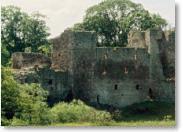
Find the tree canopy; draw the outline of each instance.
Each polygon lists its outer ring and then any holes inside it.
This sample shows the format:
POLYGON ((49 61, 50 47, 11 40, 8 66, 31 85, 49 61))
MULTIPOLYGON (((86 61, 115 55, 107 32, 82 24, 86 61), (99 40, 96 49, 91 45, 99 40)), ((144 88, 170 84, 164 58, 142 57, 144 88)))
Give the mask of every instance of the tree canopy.
POLYGON ((147 10, 145 10, 141 4, 137 4, 132 2, 129 0, 106 0, 96 5, 95 5, 87 9, 86 14, 82 23, 75 24, 73 29, 76 30, 81 30, 94 31, 97 33, 98 37, 98 46, 125 46, 127 43, 127 37, 130 30, 146 30, 149 28, 161 28, 167 25, 166 20, 165 20, 159 15, 154 14, 150 14, 147 10))
POLYGON ((1 72, 2 70, 1 90, 1 99, 2 97, 1 105, 1 109, 2 125, 9 125, 9 120, 10 122, 14 117, 17 124, 17 119, 20 119, 25 122, 29 124, 43 124, 41 123, 47 124, 49 121, 48 114, 48 110, 47 106, 46 99, 48 93, 42 88, 41 88, 39 84, 21 84, 19 83, 15 80, 11 71, 9 68, 2 67, 1 72))
POLYGON ((1 38, 2 60, 2 64, 5 65, 7 64, 10 58, 12 53, 17 52, 24 52, 26 48, 30 48, 32 53, 33 52, 39 52, 43 49, 38 47, 42 46, 49 46, 49 41, 48 43, 47 37, 49 36, 48 29, 44 20, 44 16, 38 13, 35 13, 31 15, 29 15, 21 10, 20 8, 12 6, 6 6, 1 8, 1 38))

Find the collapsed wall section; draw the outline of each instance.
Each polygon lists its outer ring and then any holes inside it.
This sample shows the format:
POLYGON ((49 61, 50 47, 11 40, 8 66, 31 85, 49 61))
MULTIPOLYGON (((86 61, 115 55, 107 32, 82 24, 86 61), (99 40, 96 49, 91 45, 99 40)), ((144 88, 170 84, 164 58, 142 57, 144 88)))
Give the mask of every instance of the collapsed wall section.
POLYGON ((44 55, 37 53, 29 53, 19 52, 15 52, 17 53, 13 53, 12 58, 12 68, 16 69, 27 68, 35 67, 36 68, 40 67, 49 66, 51 65, 51 61, 50 58, 49 58, 44 55))

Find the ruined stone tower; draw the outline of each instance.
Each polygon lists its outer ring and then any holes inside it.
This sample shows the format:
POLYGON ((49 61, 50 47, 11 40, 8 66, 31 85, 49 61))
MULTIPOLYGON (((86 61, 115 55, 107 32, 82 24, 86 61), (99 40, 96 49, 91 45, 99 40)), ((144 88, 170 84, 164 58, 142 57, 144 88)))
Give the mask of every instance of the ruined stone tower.
POLYGON ((69 80, 70 88, 74 97, 76 98, 80 98, 87 99, 87 89, 90 89, 92 85, 93 76, 95 60, 95 53, 96 37, 95 33, 89 32, 74 32, 67 30, 58 38, 52 40, 53 44, 52 67, 54 70, 64 72, 68 72, 69 76, 69 80), (86 90, 84 91, 79 90, 82 88, 86 90))

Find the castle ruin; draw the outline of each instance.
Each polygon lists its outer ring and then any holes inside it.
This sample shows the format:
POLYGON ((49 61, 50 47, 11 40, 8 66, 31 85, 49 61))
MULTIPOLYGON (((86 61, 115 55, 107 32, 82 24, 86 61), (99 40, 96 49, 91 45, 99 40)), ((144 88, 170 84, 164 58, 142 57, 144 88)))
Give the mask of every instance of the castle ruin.
POLYGON ((16 79, 23 83, 40 83, 42 87, 49 91, 48 101, 52 104, 59 101, 69 101, 74 98, 82 100, 88 104, 95 106, 110 106, 119 108, 136 103, 149 100, 168 101, 175 101, 175 31, 163 31, 155 29, 151 29, 143 32, 137 31, 131 31, 128 36, 128 43, 126 47, 97 47, 97 38, 95 32, 65 30, 61 35, 51 40, 53 47, 52 54, 50 58, 41 54, 31 53, 14 53, 12 57, 13 61, 13 68, 16 79))

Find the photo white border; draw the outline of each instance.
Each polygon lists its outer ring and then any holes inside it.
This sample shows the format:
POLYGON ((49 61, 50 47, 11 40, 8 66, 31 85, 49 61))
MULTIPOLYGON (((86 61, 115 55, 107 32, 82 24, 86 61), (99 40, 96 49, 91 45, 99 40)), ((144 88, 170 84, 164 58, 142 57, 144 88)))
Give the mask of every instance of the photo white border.
POLYGON ((107 132, 108 131, 126 131, 133 132, 131 131, 148 132, 146 131, 151 132, 153 131, 160 132, 183 132, 183 120, 182 122, 183 116, 183 95, 180 94, 183 94, 183 50, 183 5, 183 0, 175 0, 176 12, 175 10, 176 16, 176 61, 176 127, 172 128, 168 128, 160 127, 162 128, 150 127, 134 127, 130 128, 118 127, 69 127, 47 127, 35 128, 31 127, 17 128, 8 128, 0 127, 0 132, 5 132, 9 131, 16 132, 25 132, 23 131, 29 132, 33 132, 31 131, 37 132, 44 131, 42 132, 53 131, 71 132, 92 131, 99 132, 103 131, 107 132))

